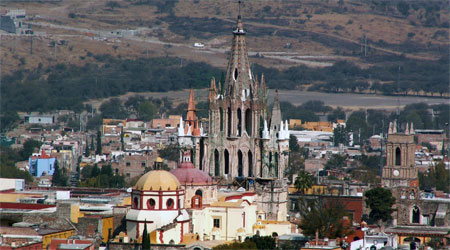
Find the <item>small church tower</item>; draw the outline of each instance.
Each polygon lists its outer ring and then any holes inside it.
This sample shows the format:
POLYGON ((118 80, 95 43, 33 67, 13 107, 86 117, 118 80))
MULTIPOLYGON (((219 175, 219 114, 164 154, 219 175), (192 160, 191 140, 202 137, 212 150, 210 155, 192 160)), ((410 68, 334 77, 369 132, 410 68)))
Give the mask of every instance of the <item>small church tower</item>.
POLYGON ((388 136, 386 146, 387 161, 382 173, 382 185, 389 188, 400 187, 405 187, 416 186, 418 182, 418 171, 415 165, 415 149, 416 145, 414 141, 414 131, 413 124, 407 124, 404 132, 399 132, 397 128, 397 124, 395 120, 394 122, 389 124, 388 136))

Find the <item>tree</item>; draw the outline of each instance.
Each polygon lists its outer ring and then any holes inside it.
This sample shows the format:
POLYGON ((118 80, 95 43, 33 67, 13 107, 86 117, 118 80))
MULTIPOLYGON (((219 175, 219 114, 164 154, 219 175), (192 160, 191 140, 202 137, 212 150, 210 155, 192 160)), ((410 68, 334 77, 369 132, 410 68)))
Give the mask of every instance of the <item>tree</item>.
POLYGON ((68 177, 65 169, 60 169, 57 159, 55 162, 53 175, 52 178, 52 185, 55 186, 67 186, 68 182, 68 177))
POLYGON ((351 233, 351 222, 344 220, 344 217, 348 216, 348 213, 340 202, 326 202, 322 200, 316 200, 309 204, 304 200, 300 202, 300 209, 299 211, 302 219, 298 227, 302 229, 302 233, 307 236, 314 236, 317 230, 320 238, 326 237, 331 238, 342 237, 351 233))
POLYGON ((121 5, 117 2, 113 1, 108 1, 106 4, 106 6, 110 8, 112 10, 114 10, 114 8, 119 8, 120 6, 121 5))
POLYGON ((338 144, 348 145, 349 141, 350 137, 349 139, 348 133, 344 126, 338 125, 333 131, 333 141, 335 146, 340 145, 338 144))
POLYGON ((146 221, 145 219, 144 225, 144 229, 142 237, 142 250, 149 250, 151 249, 150 242, 150 238, 148 234, 146 221))
POLYGON ((85 157, 89 157, 90 153, 90 150, 88 140, 86 136, 86 143, 85 141, 86 145, 85 152, 85 157))
POLYGON ((27 184, 29 184, 33 182, 33 178, 29 172, 18 169, 15 165, 15 163, 21 160, 21 157, 18 151, 8 147, 2 146, 0 146, 0 177, 3 178, 12 178, 23 179, 25 180, 27 184))
POLYGON ((122 104, 121 100, 117 98, 113 98, 108 101, 104 102, 100 107, 100 110, 103 118, 124 119, 128 117, 128 114, 126 110, 122 104))
POLYGON ((172 161, 178 161, 179 157, 179 153, 180 149, 177 144, 172 144, 168 146, 167 146, 164 148, 158 150, 159 154, 160 157, 167 160, 172 161))
POLYGON ((235 249, 259 249, 263 250, 270 249, 276 249, 276 245, 275 240, 273 237, 269 236, 263 236, 255 235, 251 237, 247 237, 244 242, 234 242, 230 244, 222 244, 217 246, 212 249, 216 250, 235 249))
POLYGON ((289 142, 289 151, 292 152, 299 152, 300 148, 300 146, 298 144, 297 137, 293 135, 290 135, 289 142))
POLYGON ((23 148, 20 152, 20 154, 22 158, 22 160, 28 160, 28 159, 32 154, 37 147, 39 149, 42 144, 42 143, 33 139, 29 139, 31 140, 28 140, 24 143, 23 148))
POLYGON ((102 132, 98 131, 97 136, 97 143, 96 154, 98 155, 102 155, 102 144, 101 133, 102 132))
POLYGON ((325 170, 336 169, 341 169, 346 166, 346 161, 347 157, 346 155, 334 154, 333 154, 329 160, 325 163, 325 170))
POLYGON ((313 185, 313 176, 311 175, 307 172, 303 170, 298 174, 294 184, 296 189, 303 194, 304 194, 305 190, 311 188, 313 185))
POLYGON ((404 1, 400 1, 397 5, 397 9, 402 15, 406 17, 407 16, 409 15, 409 9, 410 7, 408 3, 404 1))
POLYGON ((366 205, 368 207, 371 209, 369 217, 372 221, 380 223, 380 221, 387 222, 393 219, 391 215, 394 210, 392 207, 395 203, 395 199, 392 195, 391 190, 380 187, 376 187, 367 191, 364 193, 366 205))
POLYGON ((445 168, 445 164, 441 161, 440 160, 435 166, 431 167, 428 173, 419 173, 419 180, 420 188, 423 189, 427 189, 436 188, 436 190, 440 190, 445 192, 449 192, 450 190, 450 173, 445 168))
POLYGON ((138 115, 139 119, 141 119, 145 121, 149 121, 153 118, 157 111, 157 109, 153 102, 149 101, 145 101, 145 102, 140 103, 138 107, 138 115))
POLYGON ((335 109, 333 109, 331 113, 327 116, 327 120, 331 122, 337 122, 337 120, 344 120, 346 115, 345 114, 345 113, 340 106, 335 109))

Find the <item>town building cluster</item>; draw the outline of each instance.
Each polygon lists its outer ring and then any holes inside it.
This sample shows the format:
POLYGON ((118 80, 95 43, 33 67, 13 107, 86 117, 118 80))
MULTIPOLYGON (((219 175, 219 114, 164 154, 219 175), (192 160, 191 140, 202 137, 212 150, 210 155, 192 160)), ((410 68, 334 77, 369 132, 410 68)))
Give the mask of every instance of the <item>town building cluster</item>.
POLYGON ((31 138, 43 144, 28 160, 17 163, 17 167, 29 172, 36 179, 36 185, 25 185, 24 180, 1 178, 0 183, 1 249, 137 249, 149 239, 153 249, 211 249, 215 246, 232 242, 243 242, 254 235, 275 237, 277 244, 299 244, 299 249, 383 249, 410 246, 413 242, 421 247, 438 237, 448 246, 450 227, 450 195, 442 191, 419 189, 419 173, 427 173, 435 167, 437 160, 443 160, 446 168, 450 170, 448 162, 439 151, 419 145, 425 142, 439 149, 447 139, 444 131, 415 130, 412 123, 401 129, 394 121, 389 126, 387 138, 382 135, 370 137, 368 147, 338 145, 333 141, 334 129, 346 126, 345 121, 308 123, 297 120, 283 120, 277 93, 270 110, 268 104, 268 90, 263 75, 258 79, 251 71, 245 40, 246 32, 239 16, 234 32, 231 50, 224 84, 211 80, 208 99, 209 111, 208 122, 201 122, 197 116, 194 92, 190 92, 186 116, 171 116, 146 122, 134 119, 104 119, 98 133, 76 132, 69 128, 56 129, 61 116, 83 120, 75 114, 63 111, 53 114, 25 114, 23 124, 10 135, 16 138, 13 147, 21 147, 31 138), (318 202, 325 204, 341 204, 347 214, 340 219, 350 230, 341 239, 306 237, 298 226, 302 221, 311 219, 304 216, 309 204, 318 202), (370 212, 363 194, 377 185, 389 189, 395 198, 393 221, 387 225, 367 224, 370 212), (111 166, 113 176, 120 176, 133 185, 129 188, 98 188, 77 186, 82 170, 95 165, 101 169, 111 166), (387 162, 381 161, 377 170, 381 178, 372 183, 359 180, 348 173, 362 155, 382 156, 387 162), (302 150, 304 169, 311 178, 311 185, 302 185, 299 170, 287 176, 291 162, 290 142, 292 138, 302 150), (66 171, 73 185, 66 187, 51 185, 57 167, 66 171), (176 148, 175 159, 163 159, 159 151, 171 147, 176 148), (335 168, 329 164, 335 159, 342 159, 340 167, 335 168), (300 126, 307 130, 293 130, 300 126))

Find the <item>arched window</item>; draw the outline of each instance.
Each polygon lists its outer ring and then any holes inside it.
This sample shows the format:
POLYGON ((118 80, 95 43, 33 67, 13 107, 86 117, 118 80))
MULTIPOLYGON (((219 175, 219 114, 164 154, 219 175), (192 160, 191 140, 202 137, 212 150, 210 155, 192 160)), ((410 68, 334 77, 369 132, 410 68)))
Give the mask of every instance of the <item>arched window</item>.
POLYGON ((151 200, 150 198, 147 202, 147 205, 148 209, 155 209, 156 202, 155 201, 152 197, 151 200))
POLYGON ((400 166, 401 164, 401 151, 399 147, 397 147, 395 151, 395 164, 396 166, 400 166))
POLYGON ((202 196, 202 192, 203 193, 201 189, 197 189, 199 190, 196 190, 195 195, 197 195, 202 196))
POLYGON ((174 205, 174 202, 172 198, 168 199, 166 203, 167 209, 173 209, 174 205))
POLYGON ((412 223, 420 223, 420 211, 419 207, 415 206, 414 206, 412 210, 412 223))
POLYGON ((246 131, 249 136, 253 135, 252 134, 252 117, 251 110, 249 109, 247 109, 245 113, 245 121, 246 131))
POLYGON ((242 134, 242 114, 241 109, 238 109, 237 112, 237 123, 238 121, 237 126, 238 126, 237 129, 238 136, 241 136, 242 134))
POLYGON ((250 151, 248 151, 248 177, 252 177, 253 175, 253 159, 252 152, 250 151))
POLYGON ((229 174, 229 153, 227 149, 226 148, 224 152, 225 170, 225 174, 229 174))
POLYGON ((134 203, 134 208, 136 208, 137 210, 139 203, 138 199, 136 196, 134 199, 133 205, 134 203))
POLYGON ((228 136, 231 136, 232 124, 232 114, 231 109, 229 106, 227 113, 227 132, 228 136))
POLYGON ((219 176, 220 174, 220 170, 219 157, 219 153, 217 149, 214 152, 214 166, 215 166, 214 170, 214 174, 215 176, 219 176))
POLYGON ((279 173, 278 175, 278 163, 279 159, 277 151, 275 154, 274 170, 275 177, 278 177, 279 173))
POLYGON ((202 139, 200 139, 200 152, 199 167, 200 170, 203 170, 203 166, 204 150, 204 140, 202 139))
POLYGON ((238 152, 238 176, 243 176, 243 155, 240 149, 238 152))
POLYGON ((220 131, 223 132, 224 125, 223 121, 224 123, 223 116, 223 109, 221 108, 219 109, 220 121, 220 131))
POLYGON ((239 69, 235 68, 233 76, 233 79, 236 81, 238 77, 238 70, 239 69))

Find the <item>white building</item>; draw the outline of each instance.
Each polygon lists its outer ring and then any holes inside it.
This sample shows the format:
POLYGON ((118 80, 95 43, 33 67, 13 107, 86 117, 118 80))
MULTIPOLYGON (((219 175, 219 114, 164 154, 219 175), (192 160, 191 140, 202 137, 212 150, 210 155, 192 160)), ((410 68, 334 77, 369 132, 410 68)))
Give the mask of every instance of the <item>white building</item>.
POLYGON ((163 170, 154 170, 147 173, 140 178, 134 187, 131 194, 132 202, 132 206, 126 215, 127 227, 127 233, 131 240, 141 239, 146 223, 147 231, 150 235, 151 242, 159 244, 180 244, 183 240, 183 235, 189 232, 189 225, 190 219, 188 214, 184 207, 184 191, 176 177, 172 174, 163 170))

